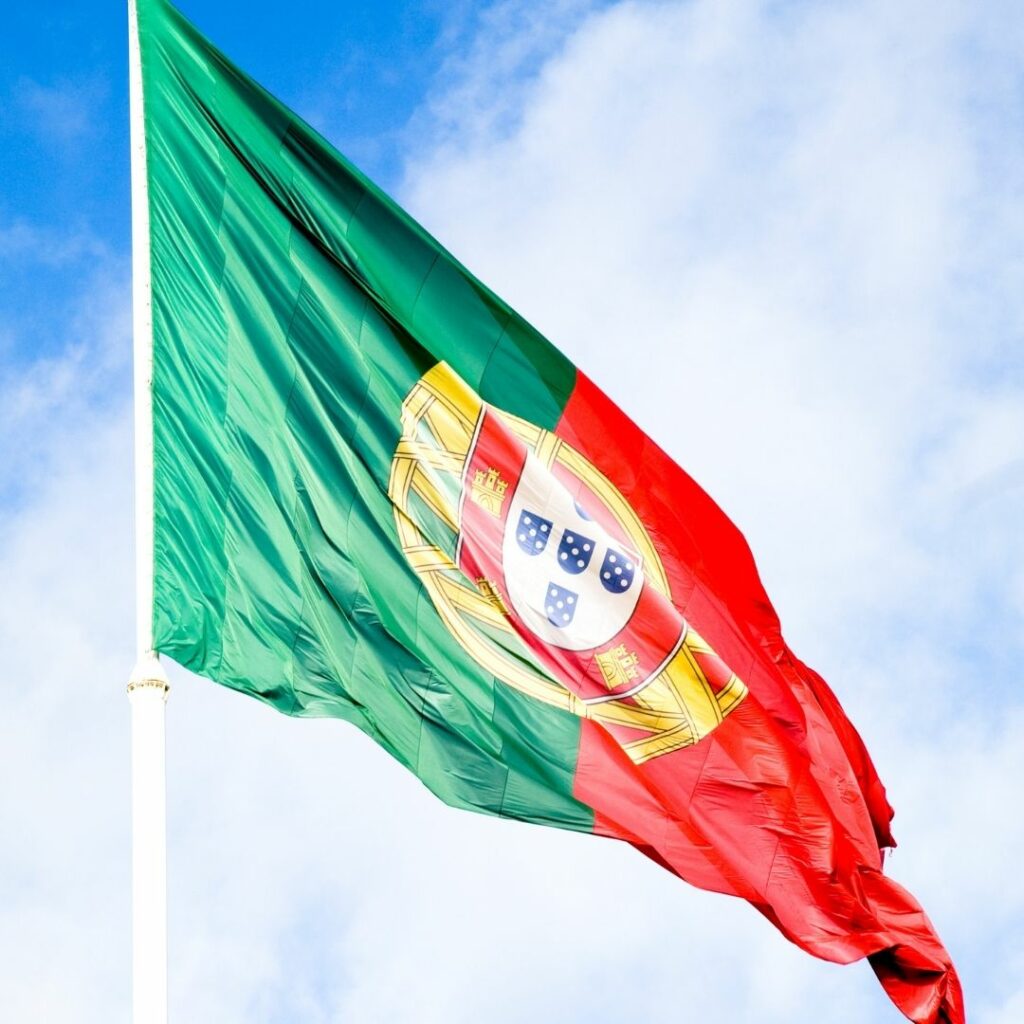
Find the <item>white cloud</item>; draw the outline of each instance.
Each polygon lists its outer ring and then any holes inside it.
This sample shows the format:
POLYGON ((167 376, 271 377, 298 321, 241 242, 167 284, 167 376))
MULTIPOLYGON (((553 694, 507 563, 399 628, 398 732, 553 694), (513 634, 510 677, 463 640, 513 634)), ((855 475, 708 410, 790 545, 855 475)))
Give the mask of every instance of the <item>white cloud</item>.
MULTIPOLYGON (((1009 6, 948 5, 703 3, 498 6, 472 47, 449 64, 420 132, 404 191, 413 210, 483 278, 539 324, 708 487, 747 532, 794 648, 828 676, 874 751, 898 809, 894 873, 922 897, 963 970, 975 1022, 1009 1024, 1021 1016, 1024 894, 1013 859, 1022 846, 1019 666, 1024 629, 1022 418, 1021 143, 1006 130, 1021 113, 1013 71, 1024 47, 1009 6)), ((338 722, 295 722, 176 671, 169 711, 172 1017, 181 1020, 416 1022, 731 1019, 792 1024, 896 1019, 865 965, 839 969, 802 955, 743 903, 693 891, 622 845, 461 814, 442 807, 370 742, 338 722)), ((0 381, 3 481, 24 480, 0 527, 2 691, 0 986, 11 1019, 85 1022, 124 1019, 128 1004, 128 709, 123 690, 131 647, 130 422, 125 397, 126 309, 109 288, 86 288, 65 355, 0 381)))
POLYGON ((43 83, 22 75, 13 86, 12 93, 12 109, 17 112, 22 123, 47 145, 71 146, 95 134, 100 127, 97 117, 97 107, 106 97, 109 90, 106 81, 101 77, 75 80, 63 78, 51 83, 43 83))
MULTIPOLYGON (((62 336, 51 346, 56 354, 27 361, 23 357, 0 363, 0 442, 5 456, 0 461, 0 527, 21 501, 53 479, 55 461, 67 466, 76 440, 88 438, 105 415, 104 409, 124 399, 130 364, 129 309, 125 306, 126 282, 123 264, 96 245, 86 269, 80 272, 80 288, 69 315, 60 325, 62 336)), ((39 337, 20 338, 12 329, 9 346, 29 353, 34 348, 50 349, 39 337)), ((49 237, 50 233, 25 225, 25 237, 49 237)), ((77 235, 61 240, 57 235, 54 245, 70 250, 77 235)))
POLYGON ((5 224, 0 223, 0 263, 8 261, 28 262, 53 267, 61 267, 84 259, 110 258, 107 248, 99 238, 84 230, 71 234, 46 228, 23 219, 17 219, 5 224))

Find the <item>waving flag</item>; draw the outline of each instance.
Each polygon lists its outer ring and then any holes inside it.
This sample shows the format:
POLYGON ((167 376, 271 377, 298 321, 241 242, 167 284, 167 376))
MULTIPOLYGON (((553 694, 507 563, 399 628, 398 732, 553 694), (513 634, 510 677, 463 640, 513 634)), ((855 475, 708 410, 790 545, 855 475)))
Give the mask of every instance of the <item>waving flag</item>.
POLYGON ((694 885, 747 899, 792 941, 819 957, 843 963, 867 956, 893 1001, 914 1022, 963 1021, 959 987, 950 959, 917 902, 881 870, 892 812, 863 744, 825 682, 790 652, 741 534, 703 491, 582 373, 304 123, 243 74, 163 0, 140 0, 153 311, 154 647, 190 669, 293 715, 338 717, 363 729, 450 805, 622 839, 694 885))

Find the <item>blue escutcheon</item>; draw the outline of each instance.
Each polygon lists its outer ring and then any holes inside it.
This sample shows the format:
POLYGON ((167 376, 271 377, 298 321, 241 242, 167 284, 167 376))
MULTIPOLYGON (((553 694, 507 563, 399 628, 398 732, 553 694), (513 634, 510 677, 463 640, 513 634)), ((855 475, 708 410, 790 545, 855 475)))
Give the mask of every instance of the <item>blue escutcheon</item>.
POLYGON ((559 545, 558 554, 558 565, 566 572, 573 575, 577 575, 585 571, 593 557, 595 544, 593 540, 571 529, 565 529, 559 545))
POLYGON ((516 532, 516 539, 519 547, 526 555, 535 556, 541 554, 545 549, 552 532, 552 522, 525 508, 520 514, 519 521, 516 532))
POLYGON ((623 594, 628 592, 634 581, 636 570, 636 566, 632 558, 613 548, 609 548, 602 563, 600 574, 601 583, 608 592, 615 594, 623 594))
POLYGON ((550 582, 547 588, 545 600, 545 609, 548 621, 557 628, 564 628, 572 622, 578 605, 579 595, 574 592, 550 582))

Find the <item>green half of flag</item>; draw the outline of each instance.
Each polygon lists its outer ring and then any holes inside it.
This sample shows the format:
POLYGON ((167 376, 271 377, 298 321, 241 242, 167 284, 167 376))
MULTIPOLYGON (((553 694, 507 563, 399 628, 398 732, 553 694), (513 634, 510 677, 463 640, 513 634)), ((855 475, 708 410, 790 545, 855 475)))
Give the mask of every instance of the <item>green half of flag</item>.
POLYGON ((576 379, 573 366, 303 122, 227 61, 170 4, 141 0, 140 19, 151 230, 154 334, 155 562, 154 646, 196 672, 266 701, 288 714, 343 717, 361 727, 450 804, 589 830, 594 813, 571 796, 580 719, 500 684, 468 655, 441 620, 399 544, 388 483, 402 428, 402 402, 430 366, 445 360, 478 394, 499 396, 505 409, 542 426, 554 426, 576 379))

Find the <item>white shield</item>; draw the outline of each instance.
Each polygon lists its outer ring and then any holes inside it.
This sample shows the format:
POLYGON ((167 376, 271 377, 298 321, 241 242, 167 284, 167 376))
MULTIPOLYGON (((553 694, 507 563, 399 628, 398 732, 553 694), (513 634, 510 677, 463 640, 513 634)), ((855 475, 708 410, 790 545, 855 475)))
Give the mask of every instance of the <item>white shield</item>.
POLYGON ((502 549, 505 581, 514 610, 529 629, 551 646, 577 651, 598 648, 616 636, 631 618, 644 584, 639 559, 579 508, 570 493, 533 455, 529 453, 508 514, 502 549))

